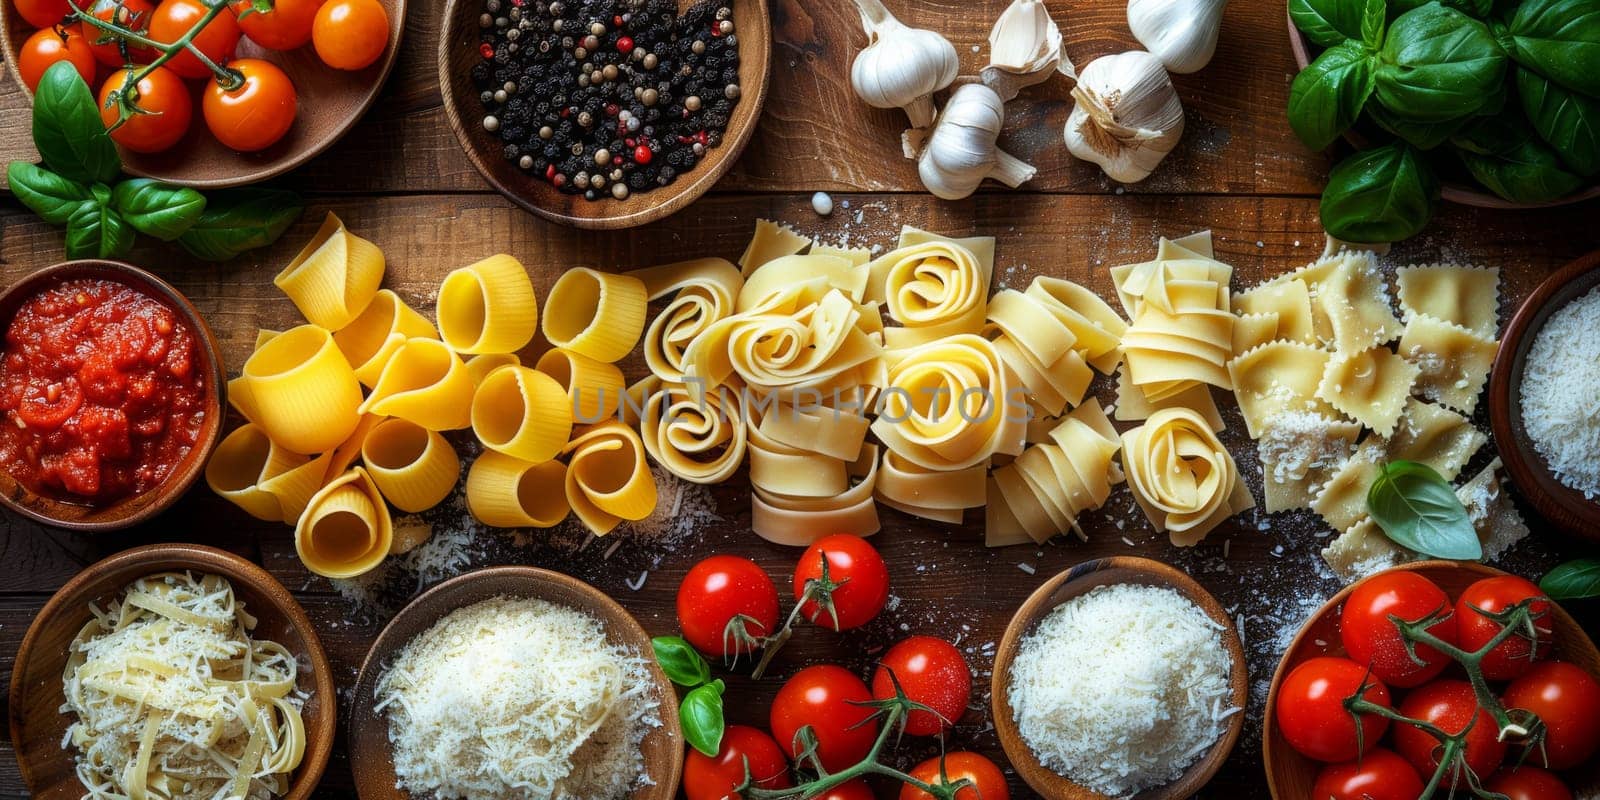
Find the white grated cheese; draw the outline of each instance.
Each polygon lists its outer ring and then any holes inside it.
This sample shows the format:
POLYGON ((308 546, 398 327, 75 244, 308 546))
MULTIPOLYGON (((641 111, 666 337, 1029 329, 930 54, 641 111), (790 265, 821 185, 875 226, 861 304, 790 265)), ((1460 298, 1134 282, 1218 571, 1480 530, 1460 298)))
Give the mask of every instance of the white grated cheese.
POLYGON ((1600 289, 1594 290, 1556 310, 1539 330, 1527 355, 1521 386, 1521 413, 1525 428, 1536 449, 1560 482, 1592 499, 1600 495, 1600 462, 1593 457, 1600 449, 1600 289))

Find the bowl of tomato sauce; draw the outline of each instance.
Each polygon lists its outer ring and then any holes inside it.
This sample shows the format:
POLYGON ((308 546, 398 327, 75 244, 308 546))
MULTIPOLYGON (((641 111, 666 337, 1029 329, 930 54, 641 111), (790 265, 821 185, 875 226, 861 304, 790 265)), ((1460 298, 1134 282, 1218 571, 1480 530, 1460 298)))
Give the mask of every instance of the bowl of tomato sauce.
POLYGON ((225 375, 213 334, 192 304, 167 282, 135 266, 104 260, 78 260, 46 267, 17 282, 0 295, 0 505, 47 525, 88 532, 110 531, 138 524, 168 508, 193 485, 222 434, 225 375))

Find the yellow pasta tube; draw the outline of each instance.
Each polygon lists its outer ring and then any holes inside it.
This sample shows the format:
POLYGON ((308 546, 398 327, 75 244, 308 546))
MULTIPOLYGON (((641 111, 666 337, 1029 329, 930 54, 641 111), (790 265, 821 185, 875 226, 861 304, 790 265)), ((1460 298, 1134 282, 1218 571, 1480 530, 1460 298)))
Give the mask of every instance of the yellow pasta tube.
POLYGON ((274 282, 291 300, 309 322, 330 330, 341 329, 358 317, 375 297, 384 274, 385 264, 382 252, 370 242, 348 232, 341 220, 330 211, 316 235, 275 278, 274 282))
POLYGON ((575 423, 594 424, 616 415, 626 390, 624 376, 617 367, 562 348, 555 348, 546 352, 538 361, 536 368, 562 385, 566 391, 575 423))
POLYGON ((643 332, 647 308, 647 294, 643 282, 631 275, 609 274, 586 268, 574 268, 564 273, 550 290, 542 322, 544 335, 552 344, 606 363, 618 361, 631 351, 643 332))
POLYGON ((572 428, 571 406, 561 385, 548 375, 526 367, 508 366, 496 370, 486 377, 477 389, 472 399, 470 412, 472 428, 485 447, 525 461, 542 462, 554 458, 568 441, 572 428))
POLYGON ((351 365, 359 381, 368 388, 374 386, 388 361, 406 340, 413 338, 438 339, 438 333, 431 322, 405 304, 393 291, 384 289, 378 291, 372 303, 351 323, 334 334, 334 340, 351 365))
POLYGON ((521 364, 520 358, 516 354, 507 353, 503 354, 479 354, 465 360, 465 364, 475 386, 479 386, 488 375, 503 366, 517 366, 521 364))
POLYGON ((246 421, 253 422, 257 420, 259 412, 253 396, 250 390, 250 382, 242 375, 227 381, 226 392, 229 405, 235 409, 246 421))
POLYGON ((499 254, 453 271, 446 276, 439 290, 436 313, 442 338, 456 352, 465 354, 510 353, 521 349, 532 339, 538 323, 537 299, 527 271, 519 261, 509 255, 499 254))
POLYGON ((279 504, 282 520, 288 522, 296 521, 303 512, 310 500, 323 486, 331 470, 332 454, 328 453, 317 457, 301 465, 259 483, 261 490, 273 496, 279 504))
POLYGON ((275 442, 297 453, 312 454, 332 449, 349 436, 359 423, 359 408, 362 402, 360 385, 349 365, 326 329, 313 325, 303 325, 291 329, 269 341, 246 361, 242 371, 245 385, 255 407, 255 419, 275 442))
POLYGON ((583 524, 596 535, 608 534, 621 520, 642 520, 653 512, 658 498, 656 485, 645 458, 645 449, 637 433, 614 419, 589 428, 573 438, 566 449, 570 455, 565 484, 567 499, 583 524))
POLYGON ((391 418, 378 423, 366 436, 361 447, 361 458, 374 483, 389 502, 402 511, 416 513, 436 506, 450 494, 459 476, 460 462, 455 452, 441 434, 403 419, 391 418))
POLYGON ((393 535, 392 522, 386 503, 363 467, 355 467, 329 483, 313 497, 298 521, 295 532, 296 550, 305 566, 314 573, 331 578, 352 578, 375 568, 389 552, 393 535))
POLYGON ((559 524, 571 512, 565 490, 567 467, 562 462, 553 460, 537 463, 529 462, 488 450, 475 460, 469 470, 465 487, 466 499, 469 511, 477 520, 492 527, 505 528, 529 527, 546 528, 559 524))
POLYGON ((430 430, 449 430, 467 427, 471 421, 470 414, 474 385, 462 360, 443 343, 432 339, 414 338, 406 341, 389 360, 372 391, 361 407, 362 412, 405 419, 430 430))
POLYGON ((207 483, 214 493, 238 506, 254 517, 268 521, 280 521, 284 518, 277 498, 262 489, 262 482, 290 471, 308 462, 308 458, 275 445, 261 427, 252 423, 243 425, 230 433, 220 442, 207 464, 205 474, 207 483))

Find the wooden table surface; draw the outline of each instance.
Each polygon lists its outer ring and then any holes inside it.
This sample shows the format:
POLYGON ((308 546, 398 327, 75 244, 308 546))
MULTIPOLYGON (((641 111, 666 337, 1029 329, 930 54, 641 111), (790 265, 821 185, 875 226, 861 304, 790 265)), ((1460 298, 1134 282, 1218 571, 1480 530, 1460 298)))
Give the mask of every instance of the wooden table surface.
MULTIPOLYGON (((413 3, 399 64, 378 105, 341 144, 279 183, 308 195, 308 213, 278 245, 222 266, 191 262, 174 249, 143 244, 130 259, 167 275, 208 317, 233 372, 247 356, 257 328, 295 325, 295 309, 272 287, 271 278, 331 210, 388 255, 388 285, 420 308, 430 306, 437 283, 448 270, 496 252, 509 252, 527 264, 542 295, 562 269, 582 265, 624 270, 703 254, 737 258, 757 217, 779 219, 826 240, 890 245, 901 224, 950 234, 998 237, 998 283, 1021 288, 1035 273, 1066 277, 1108 294, 1110 265, 1149 258, 1158 236, 1213 229, 1220 258, 1236 266, 1239 287, 1311 261, 1323 246, 1316 205, 1329 160, 1296 142, 1282 115, 1293 66, 1280 1, 1239 1, 1228 6, 1216 58, 1204 72, 1175 78, 1189 117, 1183 142, 1150 180, 1118 188, 1091 165, 1071 160, 1061 141, 1069 84, 1057 76, 1013 102, 1004 147, 1040 167, 1024 192, 990 187, 964 202, 941 202, 922 192, 911 163, 898 157, 901 115, 865 108, 847 89, 848 63, 865 39, 848 0, 772 0, 776 44, 771 95, 754 141, 736 168, 708 197, 664 222, 626 233, 581 232, 548 225, 492 193, 463 157, 445 123, 434 71, 438 2, 413 3), (830 191, 840 209, 827 219, 812 213, 810 195, 830 191)), ((986 550, 980 525, 943 526, 884 511, 884 529, 874 540, 890 561, 895 601, 866 631, 840 636, 804 626, 760 685, 734 676, 728 698, 731 719, 765 726, 766 707, 782 678, 809 663, 836 659, 865 672, 875 651, 912 632, 957 640, 977 674, 973 704, 950 745, 1000 755, 987 710, 992 651, 1013 609, 1045 578, 1083 559, 1136 553, 1183 565, 1239 616, 1254 684, 1247 732, 1225 770, 1201 795, 1257 800, 1268 796, 1260 765, 1259 722, 1270 670, 1298 623, 1338 586, 1316 556, 1326 534, 1309 514, 1246 515, 1219 528, 1197 548, 1179 551, 1150 529, 1124 489, 1086 521, 1090 541, 986 550)), ((380 621, 363 614, 296 560, 289 528, 255 521, 199 486, 170 514, 136 531, 97 537, 62 534, 7 515, 0 543, 0 684, 8 684, 11 662, 30 621, 51 593, 79 569, 116 550, 152 541, 190 541, 220 546, 258 560, 298 595, 322 634, 342 687, 348 688, 380 621)), ((654 634, 674 631, 673 590, 690 564, 715 551, 748 555, 784 584, 798 552, 766 543, 748 532, 748 489, 741 477, 711 492, 720 520, 671 545, 636 536, 605 557, 609 541, 574 552, 573 537, 479 531, 483 548, 472 564, 525 563, 560 569, 589 580, 623 602, 654 634)), ((1500 266, 1507 312, 1556 266, 1600 245, 1595 203, 1529 212, 1485 212, 1446 204, 1426 233, 1396 249, 1389 263, 1449 260, 1500 266)), ((910 24, 943 29, 956 44, 967 72, 975 71, 986 32, 1005 0, 895 0, 889 4, 910 24)), ((1133 47, 1121 0, 1051 0, 1076 63, 1133 47)), ((0 196, 0 271, 7 283, 62 258, 61 234, 0 196)), ((0 84, 0 161, 30 157, 25 96, 9 81, 0 84)), ((1560 558, 1584 552, 1532 520, 1535 537, 1515 550, 1508 568, 1534 576, 1560 558)), ((1259 493, 1259 468, 1235 407, 1224 401, 1228 443, 1259 493)), ((327 772, 321 797, 352 796, 350 770, 340 747, 327 772)), ((26 797, 13 757, 0 755, 0 797, 26 797)), ((429 516, 440 527, 470 524, 458 505, 448 504, 429 516)), ((923 758, 932 746, 909 743, 900 758, 923 758)), ((1013 780, 1016 797, 1032 796, 1013 780)))

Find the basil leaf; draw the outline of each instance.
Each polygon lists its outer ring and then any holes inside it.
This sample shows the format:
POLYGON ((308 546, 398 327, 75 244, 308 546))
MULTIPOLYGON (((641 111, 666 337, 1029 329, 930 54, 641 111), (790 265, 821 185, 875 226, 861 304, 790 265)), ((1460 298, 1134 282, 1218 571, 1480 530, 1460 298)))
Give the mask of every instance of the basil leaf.
POLYGON ((1600 5, 1590 0, 1526 0, 1516 10, 1507 27, 1508 50, 1518 63, 1533 69, 1570 89, 1595 97, 1600 97, 1600 5))
POLYGON ((723 701, 724 682, 719 679, 690 691, 682 700, 679 707, 679 715, 685 738, 695 749, 709 757, 715 757, 719 751, 725 728, 723 701))
POLYGON ((652 643, 655 659, 669 679, 675 684, 686 687, 697 687, 711 680, 710 664, 687 641, 680 637, 654 637, 652 643))
POLYGON ((65 239, 66 255, 71 259, 88 258, 110 259, 125 256, 134 245, 135 231, 109 205, 97 199, 84 200, 68 220, 65 239))
POLYGON ((1391 540, 1416 552, 1438 558, 1456 560, 1477 560, 1483 557, 1482 545, 1465 508, 1450 485, 1430 466, 1400 459, 1386 464, 1368 491, 1367 506, 1373 519, 1391 540))
POLYGON ((1320 150, 1329 146, 1355 122, 1374 87, 1372 59, 1360 42, 1348 40, 1325 51, 1294 78, 1288 104, 1288 119, 1297 136, 1309 147, 1320 150))
POLYGON ((189 229, 200 217, 206 206, 206 198, 193 189, 177 186, 146 178, 136 178, 123 181, 112 190, 112 204, 123 218, 139 232, 164 241, 172 241, 189 229))
POLYGON ((81 204, 92 197, 89 189, 79 182, 68 179, 48 170, 26 162, 14 161, 8 165, 8 183, 12 192, 22 204, 46 222, 53 225, 64 225, 81 204))
POLYGON ((46 166, 64 177, 84 183, 112 181, 121 169, 121 162, 114 145, 105 131, 96 102, 88 86, 69 62, 58 62, 46 70, 35 91, 32 124, 33 140, 46 166))
POLYGON ((1516 70, 1516 82, 1524 113, 1539 136, 1555 150, 1565 164, 1581 177, 1591 177, 1600 172, 1600 100, 1570 90, 1520 65, 1516 70))
POLYGON ((1421 150, 1431 150, 1445 143, 1462 128, 1474 120, 1470 117, 1442 122, 1421 123, 1398 119, 1379 104, 1371 103, 1366 106, 1365 111, 1369 119, 1379 127, 1421 150))
POLYGON ((1326 230, 1336 238, 1355 243, 1384 243, 1402 240, 1418 233, 1433 214, 1440 190, 1438 179, 1419 151, 1403 143, 1392 143, 1352 155, 1332 169, 1320 203, 1321 221, 1326 230))
MULTIPOLYGON (((1456 9, 1474 17, 1481 19, 1487 18, 1492 12, 1493 0, 1440 0, 1442 5, 1456 9)), ((1396 16, 1428 4, 1431 0, 1392 0, 1391 10, 1396 16)))
POLYGON ((1565 169, 1554 151, 1537 138, 1525 122, 1506 115, 1479 120, 1452 139, 1458 156, 1476 180, 1502 198, 1519 203, 1538 203, 1564 197, 1584 185, 1583 179, 1565 169))
POLYGON ((1289 0, 1288 6, 1291 19, 1299 30, 1312 42, 1323 47, 1332 47, 1348 39, 1361 40, 1363 14, 1366 4, 1361 0, 1289 0))
POLYGON ((219 261, 230 260, 245 251, 270 245, 289 228, 303 211, 303 201, 296 193, 283 190, 259 189, 237 189, 212 193, 198 219, 176 241, 193 255, 204 260, 219 261))
POLYGON ((1383 44, 1387 20, 1387 5, 1386 0, 1366 0, 1361 23, 1361 42, 1368 51, 1375 52, 1381 48, 1383 44))
POLYGON ((1376 100, 1396 117, 1415 122, 1440 122, 1474 115, 1494 101, 1505 80, 1507 58, 1484 23, 1452 8, 1432 3, 1399 16, 1389 29, 1376 73, 1376 100))
POLYGON ((1558 600, 1600 597, 1600 559, 1590 558, 1570 561, 1559 565, 1546 574, 1539 582, 1540 587, 1548 597, 1558 600))

